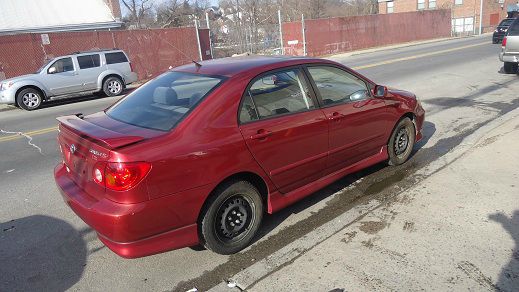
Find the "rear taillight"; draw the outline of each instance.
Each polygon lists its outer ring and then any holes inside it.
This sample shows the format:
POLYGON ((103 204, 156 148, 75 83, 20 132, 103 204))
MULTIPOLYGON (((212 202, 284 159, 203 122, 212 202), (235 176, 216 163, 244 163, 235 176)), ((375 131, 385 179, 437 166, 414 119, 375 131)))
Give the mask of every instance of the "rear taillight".
POLYGON ((131 62, 129 62, 131 72, 134 72, 134 70, 133 66, 131 62))
POLYGON ((146 162, 133 162, 129 163, 121 162, 98 162, 93 169, 93 180, 100 185, 104 186, 109 189, 117 191, 124 191, 132 188, 144 179, 151 169, 151 164, 146 162))
POLYGON ((507 37, 505 36, 502 41, 502 47, 506 47, 507 39, 507 37))

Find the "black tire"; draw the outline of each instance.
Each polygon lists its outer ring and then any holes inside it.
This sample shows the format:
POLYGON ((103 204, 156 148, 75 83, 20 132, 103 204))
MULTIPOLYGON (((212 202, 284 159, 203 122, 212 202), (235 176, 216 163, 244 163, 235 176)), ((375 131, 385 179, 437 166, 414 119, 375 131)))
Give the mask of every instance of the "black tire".
POLYGON ((390 137, 388 144, 388 151, 389 157, 388 164, 394 166, 402 164, 408 160, 412 152, 414 146, 416 134, 416 132, 414 124, 408 117, 401 119, 394 129, 390 137))
POLYGON ((25 110, 30 111, 37 109, 40 107, 43 101, 43 97, 41 92, 33 88, 27 88, 22 90, 21 90, 16 97, 16 104, 21 108, 25 110))
POLYGON ((518 64, 517 63, 509 62, 504 62, 504 72, 508 74, 518 73, 517 72, 518 68, 518 64))
POLYGON ((121 94, 124 88, 124 84, 120 78, 112 76, 106 79, 103 84, 103 91, 105 95, 110 96, 116 96, 121 94))
POLYGON ((230 181, 223 184, 216 189, 214 195, 210 197, 202 214, 200 221, 200 241, 206 248, 216 253, 226 255, 233 254, 247 247, 255 235, 261 223, 264 211, 263 201, 259 192, 253 185, 246 181, 230 181))
POLYGON ((494 44, 498 44, 499 42, 499 40, 497 39, 493 39, 492 42, 494 44))

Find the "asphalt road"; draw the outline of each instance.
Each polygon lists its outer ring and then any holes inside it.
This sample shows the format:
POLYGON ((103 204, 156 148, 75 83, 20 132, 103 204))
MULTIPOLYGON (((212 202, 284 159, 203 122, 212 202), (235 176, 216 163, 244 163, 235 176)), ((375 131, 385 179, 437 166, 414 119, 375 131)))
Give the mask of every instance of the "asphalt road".
POLYGON ((491 38, 487 36, 452 40, 350 56, 341 55, 332 57, 359 71, 377 83, 412 91, 418 95, 427 111, 424 140, 417 145, 413 159, 402 166, 393 168, 378 165, 345 178, 308 198, 272 216, 268 216, 255 244, 241 253, 231 256, 217 255, 205 250, 183 249, 140 259, 126 260, 118 257, 100 243, 93 232, 62 202, 53 181, 52 170, 61 159, 56 143, 56 117, 79 112, 87 114, 101 110, 115 102, 118 98, 97 98, 89 97, 78 100, 57 102, 34 112, 15 110, 0 112, 0 276, 0 291, 29 290, 104 290, 108 287, 114 291, 143 290, 186 290, 194 287, 205 290, 328 222, 360 203, 375 198, 383 199, 397 189, 414 184, 422 178, 414 173, 439 159, 460 143, 463 138, 494 119, 519 106, 519 99, 515 93, 519 85, 517 75, 503 75, 497 56, 500 47, 491 44, 491 38), (29 136, 18 136, 16 132, 27 132, 29 136))

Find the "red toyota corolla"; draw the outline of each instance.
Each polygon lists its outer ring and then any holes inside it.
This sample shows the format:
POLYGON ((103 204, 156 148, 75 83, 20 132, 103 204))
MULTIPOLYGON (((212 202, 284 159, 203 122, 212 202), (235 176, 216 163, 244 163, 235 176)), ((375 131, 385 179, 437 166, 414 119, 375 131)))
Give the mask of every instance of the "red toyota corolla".
POLYGON ((341 64, 321 59, 277 57, 238 57, 210 61, 178 67, 150 81, 106 110, 89 116, 80 115, 61 117, 58 138, 64 161, 55 168, 55 180, 65 200, 77 215, 95 230, 103 243, 120 256, 130 258, 140 257, 188 246, 200 244, 217 253, 228 254, 238 252, 249 244, 257 231, 265 213, 273 213, 311 194, 343 176, 374 164, 386 161, 391 165, 401 164, 409 158, 415 141, 421 139, 424 111, 414 94, 380 86, 341 64))

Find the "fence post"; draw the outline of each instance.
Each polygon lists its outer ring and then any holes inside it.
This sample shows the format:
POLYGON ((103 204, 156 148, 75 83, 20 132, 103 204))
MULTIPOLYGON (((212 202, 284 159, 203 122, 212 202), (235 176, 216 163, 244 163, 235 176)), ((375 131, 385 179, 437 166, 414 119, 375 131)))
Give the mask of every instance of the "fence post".
POLYGON ((302 29, 303 47, 303 55, 306 56, 307 56, 306 39, 306 32, 305 21, 304 14, 302 14, 302 22, 301 20, 302 25, 302 29))
POLYGON ((209 42, 211 58, 212 59, 214 58, 213 51, 212 41, 211 36, 211 31, 209 19, 209 15, 208 12, 205 13, 206 17, 206 21, 207 27, 209 31, 209 42))
POLYGON ((480 7, 479 24, 479 35, 483 34, 482 33, 482 28, 483 12, 483 0, 480 0, 480 7))
POLYGON ((285 54, 283 38, 282 23, 281 15, 281 11, 279 10, 278 9, 278 14, 279 28, 280 36, 281 50, 281 54, 283 55, 285 54))
POLYGON ((193 21, 195 22, 195 26, 197 42, 199 54, 200 61, 203 61, 202 51, 201 48, 200 37, 198 28, 199 28, 198 24, 198 20, 196 19, 193 21))

